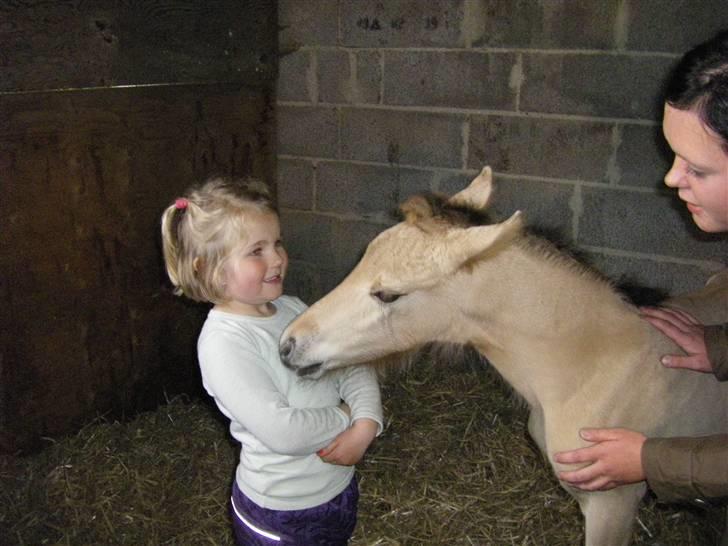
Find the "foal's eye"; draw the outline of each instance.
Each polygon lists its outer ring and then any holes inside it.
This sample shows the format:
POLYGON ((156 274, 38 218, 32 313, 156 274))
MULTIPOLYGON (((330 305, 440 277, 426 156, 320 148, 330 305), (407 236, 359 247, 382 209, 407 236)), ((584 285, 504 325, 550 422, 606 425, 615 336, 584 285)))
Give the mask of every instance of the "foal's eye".
POLYGON ((377 291, 372 293, 372 296, 379 300, 383 303, 391 303, 399 299, 403 295, 397 293, 382 291, 377 291))

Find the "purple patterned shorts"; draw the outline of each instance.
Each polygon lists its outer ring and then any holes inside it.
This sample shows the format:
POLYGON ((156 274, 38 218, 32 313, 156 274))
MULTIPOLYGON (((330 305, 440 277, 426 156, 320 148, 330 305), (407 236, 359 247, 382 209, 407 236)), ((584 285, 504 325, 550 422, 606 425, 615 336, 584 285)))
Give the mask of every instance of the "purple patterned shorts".
POLYGON ((355 529, 359 493, 356 478, 353 478, 345 490, 328 502, 312 508, 299 510, 274 510, 261 507, 245 496, 233 481, 231 503, 231 512, 234 532, 237 544, 243 546, 345 546, 355 529))

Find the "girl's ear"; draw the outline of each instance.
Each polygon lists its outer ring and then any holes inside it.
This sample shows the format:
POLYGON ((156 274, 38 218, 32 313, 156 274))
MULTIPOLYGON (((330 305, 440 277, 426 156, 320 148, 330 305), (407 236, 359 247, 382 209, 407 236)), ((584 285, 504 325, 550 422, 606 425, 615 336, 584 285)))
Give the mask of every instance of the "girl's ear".
POLYGON ((192 266, 193 270, 195 273, 199 273, 202 267, 202 259, 199 257, 195 257, 192 262, 192 266))

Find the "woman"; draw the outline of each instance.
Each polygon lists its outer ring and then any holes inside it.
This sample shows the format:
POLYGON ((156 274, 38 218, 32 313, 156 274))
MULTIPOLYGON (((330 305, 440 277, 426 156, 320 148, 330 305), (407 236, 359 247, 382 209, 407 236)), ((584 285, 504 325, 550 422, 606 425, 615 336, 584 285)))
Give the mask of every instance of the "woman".
MULTIPOLYGON (((675 154, 674 163, 665 177, 665 185, 678 189, 678 195, 685 203, 696 225, 705 232, 728 232, 728 31, 723 31, 711 40, 698 46, 684 55, 668 82, 663 121, 664 136, 675 154)), ((580 437, 594 444, 587 447, 555 454, 558 463, 587 463, 583 468, 559 473, 560 479, 572 486, 589 491, 610 489, 619 485, 645 480, 662 501, 695 500, 724 500, 728 498, 728 435, 693 438, 647 438, 641 433, 625 429, 583 429, 580 437)), ((665 355, 661 361, 667 367, 689 369, 704 373, 714 373, 719 381, 728 379, 728 324, 704 326, 688 313, 668 308, 642 309, 644 318, 673 340, 685 351, 686 355, 665 355)))

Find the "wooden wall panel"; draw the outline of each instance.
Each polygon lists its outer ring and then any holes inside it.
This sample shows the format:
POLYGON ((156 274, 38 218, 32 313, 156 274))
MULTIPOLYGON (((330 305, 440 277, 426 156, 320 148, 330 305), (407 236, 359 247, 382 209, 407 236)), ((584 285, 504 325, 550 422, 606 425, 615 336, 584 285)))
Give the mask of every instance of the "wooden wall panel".
POLYGON ((17 91, 179 83, 245 81, 248 87, 263 87, 275 77, 276 10, 274 0, 239 1, 173 0, 59 0, 55 1, 31 0, 22 3, 0 0, 0 91, 17 91))
POLYGON ((0 57, 9 55, 2 45, 12 43, 18 63, 0 63, 0 297, 4 307, 0 317, 0 451, 30 450, 40 445, 40 437, 67 433, 100 413, 127 414, 153 406, 167 394, 200 389, 194 342, 207 309, 171 295, 163 268, 158 225, 162 210, 189 185, 215 173, 237 176, 252 175, 275 181, 272 97, 275 51, 275 5, 261 1, 243 18, 239 2, 219 2, 219 13, 203 3, 160 2, 28 2, 29 7, 9 9, 17 3, 1 2, 0 7, 0 57), (238 40, 237 63, 218 59, 222 39, 206 40, 218 30, 224 35, 235 25, 252 26, 257 16, 257 30, 238 40), (72 29, 87 29, 103 14, 116 40, 113 51, 72 29), (263 44, 270 46, 266 70, 251 71, 249 80, 239 71, 263 44), (159 40, 173 31, 176 20, 180 38, 192 40, 167 47, 159 40), (8 28, 31 38, 28 50, 8 37, 8 28), (54 36, 27 35, 33 20, 54 36), (204 21, 187 21, 185 8, 197 16, 212 14, 204 21), (132 87, 99 87, 111 83, 134 82, 132 87), (143 50, 160 56, 145 64, 143 50), (259 6, 268 6, 268 15, 262 17, 259 6), (245 40, 255 41, 241 54, 245 40))

